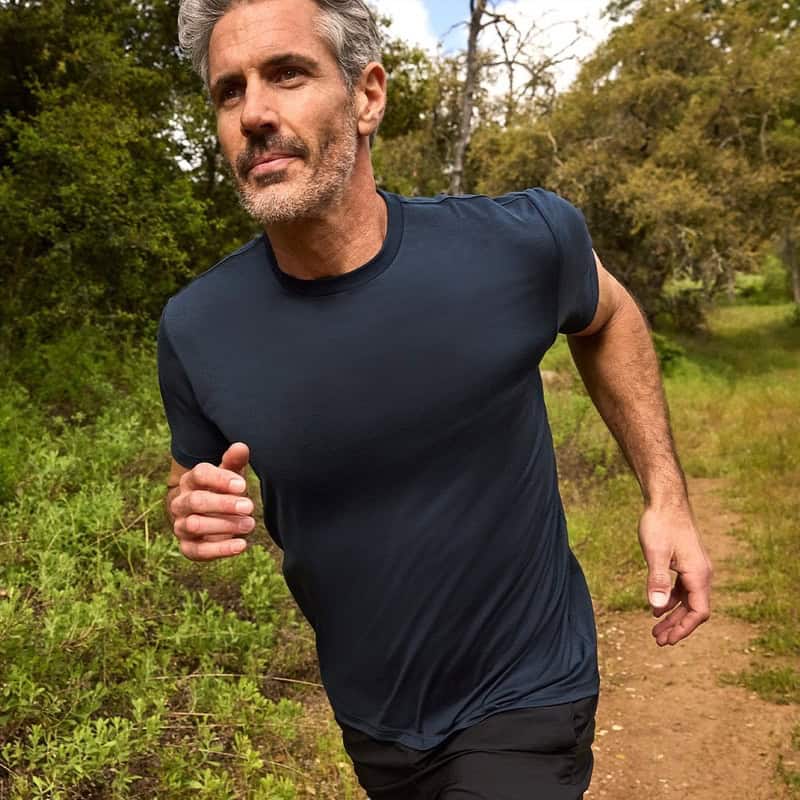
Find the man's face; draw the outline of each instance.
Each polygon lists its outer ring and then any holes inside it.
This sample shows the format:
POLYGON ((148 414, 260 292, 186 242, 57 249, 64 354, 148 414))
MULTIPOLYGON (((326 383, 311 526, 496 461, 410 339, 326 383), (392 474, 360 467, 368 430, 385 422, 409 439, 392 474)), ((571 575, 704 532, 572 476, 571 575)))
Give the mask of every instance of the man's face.
POLYGON ((265 0, 235 5, 214 27, 209 48, 209 78, 212 100, 217 111, 218 134, 224 156, 232 168, 245 209, 263 225, 290 221, 317 216, 341 195, 355 166, 358 137, 355 104, 332 53, 314 28, 313 21, 319 10, 314 0, 265 0))

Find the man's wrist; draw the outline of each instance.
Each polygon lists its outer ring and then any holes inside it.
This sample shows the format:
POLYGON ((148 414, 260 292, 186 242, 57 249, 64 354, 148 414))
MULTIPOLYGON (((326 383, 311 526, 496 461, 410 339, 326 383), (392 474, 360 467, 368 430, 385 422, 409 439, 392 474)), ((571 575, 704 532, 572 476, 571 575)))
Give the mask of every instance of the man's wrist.
POLYGON ((654 511, 671 511, 688 510, 690 506, 689 502, 688 491, 683 473, 678 473, 673 480, 667 483, 662 481, 657 485, 648 487, 643 485, 642 489, 645 508, 654 511))

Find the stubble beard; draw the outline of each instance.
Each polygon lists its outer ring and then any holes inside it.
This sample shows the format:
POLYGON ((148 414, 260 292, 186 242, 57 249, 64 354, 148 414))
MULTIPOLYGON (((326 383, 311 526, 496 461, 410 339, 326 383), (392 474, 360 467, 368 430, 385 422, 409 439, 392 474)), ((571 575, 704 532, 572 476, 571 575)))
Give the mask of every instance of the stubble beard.
POLYGON ((313 153, 301 139, 281 137, 277 134, 250 141, 246 152, 241 155, 233 169, 240 201, 245 211, 263 226, 294 222, 319 216, 342 196, 355 167, 358 134, 354 110, 348 107, 343 122, 335 123, 321 132, 318 152, 313 153), (247 176, 247 164, 254 156, 271 149, 296 154, 304 163, 303 173, 292 179, 288 178, 289 168, 274 173, 253 178, 247 176))

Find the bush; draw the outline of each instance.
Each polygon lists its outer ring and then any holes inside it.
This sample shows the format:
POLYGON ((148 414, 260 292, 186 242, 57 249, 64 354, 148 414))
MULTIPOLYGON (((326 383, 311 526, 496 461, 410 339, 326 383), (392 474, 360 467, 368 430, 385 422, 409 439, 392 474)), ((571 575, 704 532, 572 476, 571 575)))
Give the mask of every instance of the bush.
POLYGON ((661 370, 664 375, 669 375, 673 373, 675 368, 685 357, 685 351, 681 346, 674 342, 664 335, 653 331, 651 334, 654 346, 658 357, 661 370))
POLYGON ((708 298, 702 282, 687 278, 675 278, 664 285, 662 296, 662 310, 667 316, 673 326, 679 330, 687 332, 696 332, 703 328, 708 304, 708 298))
POLYGON ((52 416, 57 415, 78 423, 89 422, 117 401, 120 394, 135 393, 137 385, 149 371, 152 375, 154 330, 147 347, 140 342, 134 345, 129 335, 122 335, 110 325, 104 329, 97 326, 85 325, 74 329, 69 329, 43 341, 32 340, 12 361, 10 376, 52 416))
POLYGON ((770 255, 765 259, 760 271, 756 273, 736 273, 734 283, 734 294, 738 302, 762 305, 784 303, 790 298, 790 276, 782 261, 774 255, 770 255))
POLYGON ((0 388, 0 454, 3 458, 0 575, 0 796, 55 800, 90 796, 121 800, 132 797, 292 799, 292 781, 271 775, 269 766, 296 735, 299 704, 266 695, 263 678, 275 657, 275 631, 287 624, 287 589, 268 550, 257 546, 240 558, 202 568, 179 557, 162 511, 168 437, 158 394, 153 347, 116 349, 101 332, 82 329, 25 354, 25 366, 16 366, 31 388, 8 379, 0 388), (72 419, 46 413, 46 407, 72 410, 72 419), (239 736, 245 723, 249 740, 239 736))

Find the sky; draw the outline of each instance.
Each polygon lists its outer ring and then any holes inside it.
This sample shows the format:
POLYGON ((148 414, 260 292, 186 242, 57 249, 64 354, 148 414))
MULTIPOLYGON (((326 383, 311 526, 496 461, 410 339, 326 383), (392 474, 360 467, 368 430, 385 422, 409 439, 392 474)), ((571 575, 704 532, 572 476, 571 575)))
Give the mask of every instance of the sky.
MULTIPOLYGON (((572 20, 579 20, 584 30, 578 43, 570 47, 569 52, 580 58, 586 57, 610 30, 610 22, 599 17, 608 0, 571 0, 561 3, 536 0, 490 0, 490 4, 522 25, 536 21, 540 27, 548 29, 537 40, 537 45, 547 52, 555 52, 570 45, 577 33, 572 20)), ((445 52, 460 49, 466 45, 466 26, 452 30, 452 26, 467 19, 469 11, 469 0, 373 0, 374 5, 393 20, 391 30, 399 37, 434 52, 440 43, 445 52)), ((576 74, 578 65, 574 62, 560 66, 558 73, 558 87, 564 89, 576 74)))

